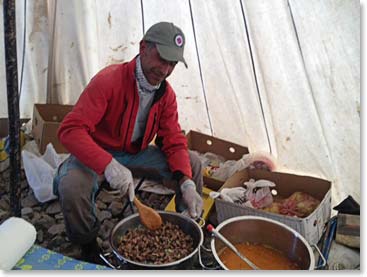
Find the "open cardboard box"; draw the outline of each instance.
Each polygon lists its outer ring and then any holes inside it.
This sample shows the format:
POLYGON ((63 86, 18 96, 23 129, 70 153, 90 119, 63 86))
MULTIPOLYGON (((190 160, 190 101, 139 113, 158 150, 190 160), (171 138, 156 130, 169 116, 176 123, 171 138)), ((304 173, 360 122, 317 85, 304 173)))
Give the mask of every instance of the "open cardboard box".
POLYGON ((302 235, 311 244, 316 244, 323 234, 325 225, 330 218, 331 212, 331 182, 325 180, 312 177, 295 175, 286 173, 270 172, 262 170, 249 170, 245 169, 234 174, 225 182, 221 189, 226 188, 231 188, 240 186, 246 181, 253 179, 257 180, 262 179, 273 181, 276 185, 275 189, 279 198, 287 198, 293 193, 298 191, 307 193, 320 201, 320 205, 308 216, 304 218, 292 217, 269 212, 232 203, 219 199, 215 200, 218 224, 229 218, 245 215, 261 216, 275 220, 285 224, 292 228, 302 235))
POLYGON ((67 114, 72 110, 73 106, 71 105, 47 104, 35 104, 33 112, 32 129, 32 133, 35 140, 39 148, 40 153, 42 154, 45 152, 47 144, 51 142, 57 153, 66 153, 68 152, 65 148, 59 141, 57 137, 57 131, 62 121, 67 114))
MULTIPOLYGON (((241 159, 244 154, 248 154, 249 152, 248 148, 231 142, 227 141, 195 131, 190 130, 186 136, 188 143, 188 148, 203 154, 207 152, 210 152, 221 156, 227 160, 237 160, 241 159)), ((205 186, 214 191, 218 191, 225 182, 211 177, 203 176, 205 186)))

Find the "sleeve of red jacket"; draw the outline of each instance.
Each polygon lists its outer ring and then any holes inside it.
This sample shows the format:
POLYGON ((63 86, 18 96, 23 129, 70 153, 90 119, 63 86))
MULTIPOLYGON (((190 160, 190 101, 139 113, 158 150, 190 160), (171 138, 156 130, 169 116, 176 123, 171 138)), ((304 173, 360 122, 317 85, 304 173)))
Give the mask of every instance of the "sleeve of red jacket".
POLYGON ((70 153, 77 157, 82 163, 92 169, 98 174, 103 174, 106 166, 112 159, 112 155, 95 143, 90 134, 94 132, 96 126, 103 116, 108 104, 109 93, 108 88, 103 94, 98 85, 100 81, 95 76, 83 92, 72 110, 64 119, 58 131, 58 137, 60 141, 70 153))
POLYGON ((167 97, 160 120, 159 125, 157 136, 162 139, 162 150, 166 155, 169 167, 172 172, 179 171, 183 174, 191 179, 192 177, 192 172, 191 168, 189 155, 188 151, 187 140, 182 131, 178 121, 178 115, 176 97, 172 90, 167 82, 167 88, 168 90, 167 97))

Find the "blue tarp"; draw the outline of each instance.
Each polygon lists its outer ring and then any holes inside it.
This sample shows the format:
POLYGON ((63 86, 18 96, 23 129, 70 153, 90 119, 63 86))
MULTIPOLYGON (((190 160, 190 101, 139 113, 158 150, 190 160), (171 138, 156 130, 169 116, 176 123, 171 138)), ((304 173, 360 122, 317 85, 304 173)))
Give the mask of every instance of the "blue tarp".
POLYGON ((58 253, 47 249, 37 245, 33 245, 27 252, 23 257, 15 266, 12 270, 111 270, 111 268, 105 266, 94 264, 89 263, 71 258, 58 253))

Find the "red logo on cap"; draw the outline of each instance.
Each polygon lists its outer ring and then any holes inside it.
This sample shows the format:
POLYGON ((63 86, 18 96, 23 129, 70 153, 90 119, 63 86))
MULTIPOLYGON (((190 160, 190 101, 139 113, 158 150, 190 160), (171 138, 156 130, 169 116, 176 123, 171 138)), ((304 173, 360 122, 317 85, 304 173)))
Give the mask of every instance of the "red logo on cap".
POLYGON ((184 41, 182 36, 178 34, 178 35, 175 36, 175 43, 178 47, 182 47, 184 41))

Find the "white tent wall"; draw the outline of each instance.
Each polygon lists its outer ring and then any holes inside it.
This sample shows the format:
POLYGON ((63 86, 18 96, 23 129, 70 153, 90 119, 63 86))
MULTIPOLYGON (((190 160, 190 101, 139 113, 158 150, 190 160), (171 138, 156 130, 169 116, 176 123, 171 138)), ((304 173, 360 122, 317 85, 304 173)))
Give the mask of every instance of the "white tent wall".
POLYGON ((280 163, 282 171, 292 172, 323 177, 334 181, 331 161, 328 157, 329 152, 317 110, 315 106, 313 95, 308 80, 307 72, 302 59, 302 54, 300 50, 287 1, 244 1, 245 14, 248 19, 250 36, 253 43, 253 52, 255 57, 255 67, 259 82, 259 90, 266 116, 272 123, 272 129, 268 129, 273 135, 275 142, 272 146, 273 153, 275 153, 280 163))
MULTIPOLYGON (((360 6, 359 1, 291 1, 290 3, 302 51, 303 58, 309 81, 313 99, 322 130, 322 135, 327 147, 327 161, 331 168, 330 173, 327 177, 333 180, 336 188, 333 192, 333 199, 340 201, 349 193, 360 203, 360 166, 361 162, 360 149, 360 6)), ((318 158, 322 155, 315 151, 313 155, 318 158)), ((326 167, 326 163, 319 166, 326 167)))
POLYGON ((268 131, 275 139, 275 145, 272 143, 272 151, 277 157, 283 171, 311 175, 328 179, 333 182, 333 203, 338 203, 350 193, 357 201, 360 201, 360 174, 359 170, 360 158, 360 122, 358 110, 359 96, 359 5, 356 1, 270 1, 242 1, 247 21, 254 55, 256 76, 259 82, 259 89, 268 125, 268 131), (329 29, 337 24, 338 28, 329 29), (347 38, 342 35, 348 33, 347 38))
MULTIPOLYGON (((21 43, 18 44, 18 49, 23 49, 24 46, 24 65, 20 66, 22 62, 21 56, 19 55, 18 63, 20 71, 23 69, 23 74, 19 75, 20 88, 20 110, 23 118, 31 118, 33 111, 33 103, 38 102, 43 102, 46 100, 48 64, 49 59, 47 53, 49 53, 49 29, 47 11, 47 6, 45 1, 27 1, 26 10, 26 26, 25 46, 23 43, 23 28, 21 27, 24 21, 23 17, 18 17, 17 25, 18 39, 22 38, 21 43)), ((24 10, 24 6, 16 10, 24 10)), ((20 5, 24 1, 17 1, 20 5)))
POLYGON ((179 111, 179 116, 181 127, 187 131, 191 129, 211 134, 211 129, 206 106, 206 101, 200 76, 200 72, 191 17, 189 1, 175 0, 168 1, 162 0, 142 0, 143 6, 145 31, 152 25, 159 21, 166 21, 173 22, 183 30, 185 37, 187 43, 185 47, 185 59, 188 64, 188 69, 180 62, 173 73, 168 79, 176 92, 179 111))
POLYGON ((249 50, 240 3, 240 1, 191 1, 194 25, 195 29, 205 94, 208 102, 208 110, 212 125, 213 135, 247 146, 252 150, 256 148, 269 152, 269 148, 259 101, 250 57, 249 50))
MULTIPOLYGON (((360 69, 359 27, 360 15, 359 1, 313 0, 237 0, 229 1, 209 0, 205 1, 191 0, 143 0, 139 1, 97 0, 48 1, 27 1, 27 26, 37 25, 33 30, 33 44, 27 42, 25 71, 27 76, 23 78, 23 92, 28 98, 22 96, 20 105, 21 117, 30 117, 34 102, 74 104, 92 76, 108 64, 130 60, 138 53, 140 40, 144 32, 157 21, 170 21, 181 27, 186 37, 185 55, 189 68, 180 63, 168 80, 176 91, 179 108, 179 117, 182 128, 186 130, 192 129, 248 146, 250 150, 271 152, 278 160, 280 171, 319 176, 333 181, 333 204, 340 203, 349 193, 360 202, 360 69), (47 19, 43 13, 37 14, 44 7, 48 8, 47 19), (48 64, 50 72, 45 73, 48 64)), ((5 64, 1 58, 0 65, 0 117, 7 117, 6 103, 5 64)), ((22 9, 20 4, 17 8, 18 29, 22 30, 22 9)), ((21 32, 18 32, 18 63, 21 56, 21 32)), ((3 26, 0 26, 0 50, 3 51, 3 26)), ((32 31, 30 26, 26 32, 29 40, 32 31)))
POLYGON ((4 34, 3 13, 3 2, 4 1, 0 0, 0 5, 1 3, 0 10, 0 16, 1 20, 0 27, 0 78, 0 118, 8 118, 7 97, 6 77, 5 64, 5 59, 4 38, 4 34))
POLYGON ((100 68, 99 65, 98 47, 100 42, 97 35, 97 7, 95 1, 54 1, 49 1, 51 7, 50 20, 54 25, 51 44, 52 50, 52 59, 49 63, 53 64, 48 85, 49 103, 75 104, 78 99, 80 94, 93 75, 97 73, 100 68))
POLYGON ((142 16, 141 5, 140 1, 124 1, 123 5, 118 1, 119 5, 116 5, 116 0, 108 0, 100 1, 96 1, 97 26, 98 48, 99 67, 98 70, 110 64, 125 62, 131 60, 138 52, 140 39, 143 35, 142 16))
MULTIPOLYGON (((48 54, 49 50, 48 37, 49 32, 48 28, 47 11, 47 4, 43 1, 29 1, 24 5, 26 1, 16 1, 16 19, 17 49, 18 79, 20 95, 19 101, 21 118, 31 118, 33 111, 33 103, 46 101, 47 70, 48 64, 48 54), (26 32, 24 37, 24 29, 26 32)), ((1 18, 0 29, 0 51, 1 55, 0 64, 0 118, 8 118, 6 82, 5 61, 3 18, 3 1, 1 0, 0 5, 1 9, 0 14, 1 18)))

